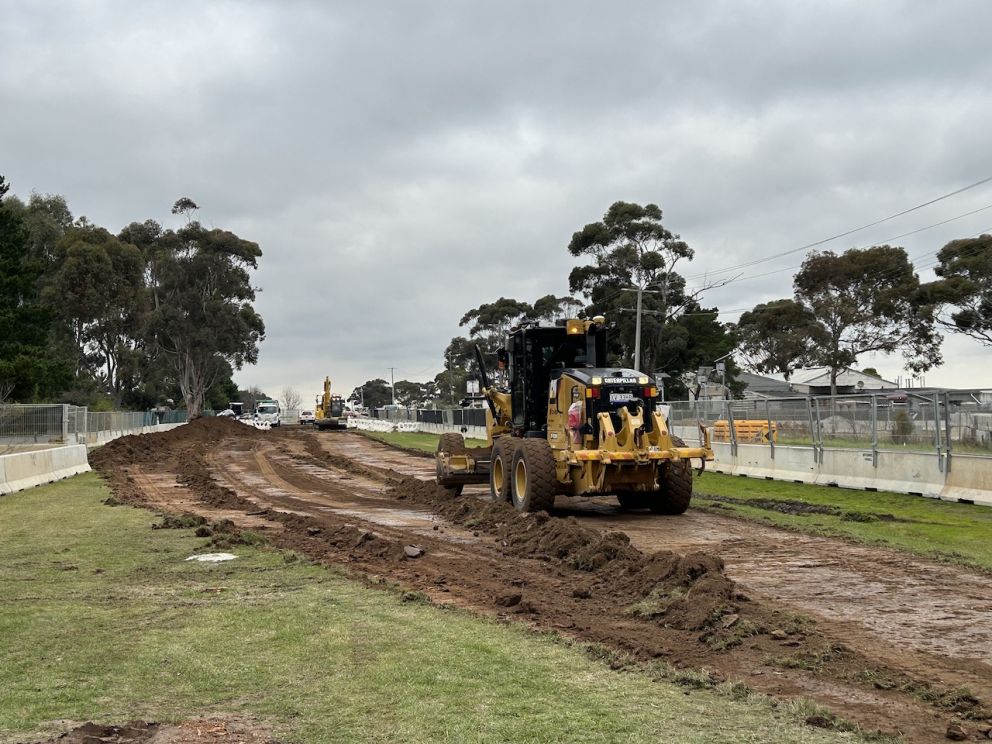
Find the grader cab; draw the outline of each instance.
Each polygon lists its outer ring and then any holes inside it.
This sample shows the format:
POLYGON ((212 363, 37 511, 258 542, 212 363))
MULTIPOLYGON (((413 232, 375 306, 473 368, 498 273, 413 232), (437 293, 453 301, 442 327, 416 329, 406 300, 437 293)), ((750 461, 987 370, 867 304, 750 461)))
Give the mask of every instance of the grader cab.
POLYGON ((442 434, 436 455, 438 483, 457 496, 466 484, 489 482, 492 499, 509 501, 520 511, 552 510, 556 495, 579 496, 615 495, 623 508, 646 508, 656 513, 681 514, 688 508, 692 493, 691 459, 700 460, 700 473, 706 461, 714 459, 707 431, 702 428, 702 447, 688 447, 670 432, 661 410, 655 381, 643 372, 606 365, 606 320, 601 315, 591 320, 569 319, 551 327, 528 325, 512 331, 499 365, 508 367, 492 380, 477 346, 482 396, 487 405, 487 447, 468 449, 461 434, 442 434))

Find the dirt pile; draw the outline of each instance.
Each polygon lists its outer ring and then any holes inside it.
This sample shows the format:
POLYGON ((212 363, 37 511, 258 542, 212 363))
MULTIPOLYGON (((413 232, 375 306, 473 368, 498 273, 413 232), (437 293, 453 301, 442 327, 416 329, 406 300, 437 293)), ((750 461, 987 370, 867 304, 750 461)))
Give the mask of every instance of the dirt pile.
POLYGON ((617 576, 617 586, 630 593, 645 597, 631 609, 633 614, 686 630, 701 630, 713 626, 723 617, 736 614, 739 609, 738 601, 747 599, 737 591, 735 584, 725 575, 723 561, 718 557, 697 551, 684 555, 668 551, 651 554, 628 576, 617 576))
POLYGON ((129 465, 160 462, 190 448, 207 449, 214 447, 227 437, 256 438, 261 434, 258 430, 228 418, 212 418, 196 419, 185 425, 163 432, 120 437, 93 451, 90 455, 90 464, 102 473, 114 469, 121 469, 129 465))
POLYGON ((259 728, 237 721, 213 719, 197 719, 174 724, 162 724, 136 720, 120 726, 99 724, 88 722, 58 736, 35 744, 279 744, 259 728))
POLYGON ((388 491, 390 497, 428 506, 436 513, 458 524, 493 533, 506 555, 543 560, 590 573, 592 582, 599 590, 612 593, 622 601, 634 602, 630 613, 678 629, 697 631, 708 629, 722 618, 739 612, 738 602, 747 599, 725 574, 722 558, 700 552, 686 555, 665 551, 647 555, 631 545, 627 534, 620 532, 600 532, 581 525, 574 517, 552 518, 547 513, 521 514, 505 503, 493 503, 471 498, 452 498, 447 491, 429 482, 407 477, 388 491))

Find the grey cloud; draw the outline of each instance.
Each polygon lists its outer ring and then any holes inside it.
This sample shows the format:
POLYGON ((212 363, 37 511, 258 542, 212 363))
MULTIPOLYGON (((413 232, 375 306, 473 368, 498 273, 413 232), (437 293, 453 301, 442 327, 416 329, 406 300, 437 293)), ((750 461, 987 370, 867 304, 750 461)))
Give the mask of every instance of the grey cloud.
MULTIPOLYGON (((329 373, 347 389, 396 365, 398 376, 432 376, 464 310, 502 295, 526 298, 567 291, 569 235, 618 199, 659 202, 669 224, 698 251, 689 276, 776 253, 878 218, 992 173, 988 143, 990 61, 985 36, 992 13, 987 3, 796 3, 785 2, 629 3, 620 6, 586 2, 472 4, 443 1, 395 4, 298 2, 21 4, 7 12, 0 34, 0 99, 9 113, 0 119, 1 170, 22 195, 31 189, 64 193, 73 209, 112 229, 149 216, 169 223, 168 208, 176 197, 189 194, 201 204, 204 221, 235 230, 263 246, 258 306, 269 328, 259 365, 238 377, 273 390, 290 383, 306 392, 329 373)), ((992 202, 990 188, 826 247, 840 249, 881 238, 992 202)), ((706 303, 734 309, 790 293, 789 272, 736 283, 706 295, 706 303)), ((949 239, 988 227, 979 216, 901 242, 914 253, 933 252, 949 239)), ((751 274, 800 263, 798 256, 760 265, 751 274)))

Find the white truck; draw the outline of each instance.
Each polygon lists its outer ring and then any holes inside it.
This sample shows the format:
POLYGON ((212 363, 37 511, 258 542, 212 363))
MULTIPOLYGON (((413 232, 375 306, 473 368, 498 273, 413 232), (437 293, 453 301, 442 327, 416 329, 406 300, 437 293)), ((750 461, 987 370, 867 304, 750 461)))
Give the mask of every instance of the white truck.
POLYGON ((280 417, 281 413, 278 401, 272 400, 262 400, 257 402, 255 412, 255 416, 256 420, 269 423, 271 427, 276 427, 280 426, 280 417))

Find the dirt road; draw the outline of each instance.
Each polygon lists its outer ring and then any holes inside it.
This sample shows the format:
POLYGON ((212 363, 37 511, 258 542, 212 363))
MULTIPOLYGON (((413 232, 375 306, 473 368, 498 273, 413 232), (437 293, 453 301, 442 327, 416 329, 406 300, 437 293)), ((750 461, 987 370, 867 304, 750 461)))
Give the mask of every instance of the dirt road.
POLYGON ((363 574, 385 577, 440 601, 550 629, 580 641, 596 643, 642 661, 661 658, 671 666, 706 670, 716 680, 732 678, 778 698, 810 697, 866 729, 902 734, 909 741, 939 741, 952 718, 960 718, 975 733, 990 714, 987 706, 992 697, 992 591, 989 576, 891 551, 801 535, 692 510, 680 518, 624 513, 605 500, 582 502, 560 499, 557 517, 547 522, 497 510, 483 500, 485 489, 467 489, 460 504, 441 502, 432 486, 433 461, 395 450, 352 433, 288 430, 258 433, 227 421, 208 425, 183 427, 156 440, 109 445, 95 463, 110 479, 118 497, 170 512, 191 511, 266 533, 274 543, 331 563, 345 563, 363 574))

